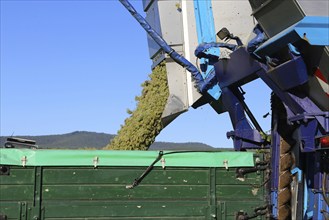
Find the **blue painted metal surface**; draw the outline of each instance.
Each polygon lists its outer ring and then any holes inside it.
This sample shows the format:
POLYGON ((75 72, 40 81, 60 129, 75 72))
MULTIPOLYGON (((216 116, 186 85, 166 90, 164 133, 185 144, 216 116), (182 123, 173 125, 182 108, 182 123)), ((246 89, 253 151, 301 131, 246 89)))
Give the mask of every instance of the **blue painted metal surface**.
MULTIPOLYGON (((216 41, 216 35, 214 23, 212 7, 211 0, 194 0, 195 15, 198 41, 199 44, 203 43, 214 42, 216 41)), ((221 90, 219 85, 215 85, 207 91, 214 99, 218 100, 221 95, 221 90)), ((203 73, 203 77, 205 78, 213 71, 214 67, 209 63, 207 59, 201 59, 200 64, 206 65, 206 69, 203 73)), ((219 48, 210 48, 207 53, 219 56, 220 53, 219 48)))
POLYGON ((237 87, 245 84, 257 78, 257 74, 256 73, 260 71, 264 72, 260 64, 254 59, 250 55, 244 47, 240 47, 230 55, 230 59, 226 60, 221 60, 215 64, 215 69, 218 80, 221 88, 228 87, 233 85, 237 87))
POLYGON ((300 21, 273 37, 267 41, 261 46, 255 50, 255 54, 260 57, 264 57, 265 55, 269 55, 273 54, 289 44, 293 44, 301 40, 306 40, 310 45, 319 46, 329 46, 329 17, 323 17, 307 16, 300 21))
POLYGON ((297 174, 298 180, 298 182, 301 182, 302 180, 302 170, 301 170, 297 167, 295 167, 295 168, 291 170, 291 173, 292 175, 297 174))
POLYGON ((322 189, 322 178, 324 177, 323 172, 320 168, 320 151, 313 153, 308 153, 302 163, 306 168, 305 174, 307 193, 303 195, 308 199, 303 203, 305 203, 304 208, 304 215, 305 213, 304 219, 326 219, 324 216, 325 213, 328 213, 329 207, 324 201, 322 189))
POLYGON ((306 179, 304 181, 304 201, 303 206, 304 204, 303 210, 303 214, 304 218, 309 219, 313 216, 313 209, 309 209, 308 205, 309 199, 309 194, 311 193, 311 189, 308 188, 310 187, 308 187, 306 179))
POLYGON ((301 21, 297 23, 294 29, 298 34, 300 37, 306 40, 312 45, 316 45, 321 46, 325 45, 328 46, 329 44, 329 18, 327 17, 311 16, 305 16, 301 21))
MULTIPOLYGON (((280 146, 280 137, 277 131, 275 130, 276 131, 272 131, 272 135, 271 139, 272 141, 271 145, 272 149, 271 154, 271 182, 270 197, 270 201, 272 205, 272 214, 274 218, 278 218, 278 188, 279 178, 278 180, 279 174, 279 162, 280 154, 279 150, 280 146)), ((274 123, 278 123, 276 117, 274 122, 274 123)))
MULTIPOLYGON (((269 147, 267 142, 262 135, 263 133, 259 125, 253 125, 258 128, 258 130, 251 127, 251 125, 247 118, 245 113, 247 112, 246 105, 243 101, 243 96, 242 92, 237 89, 233 90, 224 86, 222 93, 223 104, 229 113, 230 117, 234 130, 234 131, 227 132, 227 137, 233 139, 234 149, 238 151, 249 149, 256 149, 260 148, 269 147)), ((252 115, 248 115, 251 119, 252 115)))
POLYGON ((271 79, 274 83, 275 82, 282 91, 286 91, 295 87, 303 84, 307 82, 308 80, 307 68, 301 56, 293 56, 291 52, 290 54, 292 55, 292 59, 286 62, 285 62, 274 68, 271 68, 267 73, 267 74, 271 79))

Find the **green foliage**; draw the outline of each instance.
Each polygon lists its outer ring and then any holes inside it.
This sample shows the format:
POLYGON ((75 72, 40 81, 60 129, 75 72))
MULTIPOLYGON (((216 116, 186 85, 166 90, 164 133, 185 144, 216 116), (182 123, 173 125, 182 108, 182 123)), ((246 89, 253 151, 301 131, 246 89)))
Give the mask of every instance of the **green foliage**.
POLYGON ((133 111, 128 112, 131 116, 125 120, 124 124, 118 132, 117 136, 105 147, 105 149, 118 150, 147 150, 151 144, 155 141, 156 136, 160 133, 163 127, 161 121, 161 116, 164 110, 169 93, 167 82, 166 70, 164 63, 158 65, 149 76, 150 79, 145 81, 141 86, 143 88, 141 96, 135 98, 138 107, 133 111))

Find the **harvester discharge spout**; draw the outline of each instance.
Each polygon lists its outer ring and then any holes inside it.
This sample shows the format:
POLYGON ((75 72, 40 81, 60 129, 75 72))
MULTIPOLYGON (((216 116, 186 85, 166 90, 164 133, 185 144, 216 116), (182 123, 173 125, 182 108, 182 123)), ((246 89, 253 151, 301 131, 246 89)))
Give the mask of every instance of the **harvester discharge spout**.
POLYGON ((198 91, 202 93, 206 91, 207 87, 207 83, 209 80, 205 81, 202 76, 198 69, 190 62, 184 57, 179 54, 166 43, 165 41, 149 24, 134 8, 127 0, 119 0, 124 6, 139 23, 144 29, 152 38, 163 50, 166 54, 167 54, 177 63, 188 70, 191 74, 195 82, 198 89, 198 91))
MULTIPOLYGON (((207 89, 209 84, 207 83, 211 81, 210 79, 206 80, 204 80, 201 74, 197 68, 189 61, 184 57, 179 54, 167 44, 167 43, 150 25, 135 9, 127 0, 119 0, 122 4, 138 22, 144 29, 152 38, 163 50, 163 51, 167 54, 177 63, 188 70, 192 75, 193 78, 200 93, 204 93, 207 89)), ((215 78, 215 75, 212 75, 211 78, 215 78)))
MULTIPOLYGON (((202 94, 204 93, 215 84, 217 83, 215 73, 208 75, 205 79, 201 74, 196 66, 195 66, 183 56, 174 50, 161 36, 158 32, 154 30, 144 17, 141 16, 130 3, 129 1, 125 0, 119 0, 122 4, 130 13, 137 21, 154 41, 172 60, 191 73, 192 79, 196 88, 198 92, 202 94)), ((167 125, 172 121, 179 115, 187 110, 188 104, 180 100, 179 97, 174 94, 169 96, 167 104, 162 116, 162 120, 163 126, 167 125)), ((174 79, 169 79, 168 75, 168 81, 169 91, 175 83, 171 82, 179 80, 178 76, 174 79)), ((170 77, 175 77, 174 75, 170 77)))

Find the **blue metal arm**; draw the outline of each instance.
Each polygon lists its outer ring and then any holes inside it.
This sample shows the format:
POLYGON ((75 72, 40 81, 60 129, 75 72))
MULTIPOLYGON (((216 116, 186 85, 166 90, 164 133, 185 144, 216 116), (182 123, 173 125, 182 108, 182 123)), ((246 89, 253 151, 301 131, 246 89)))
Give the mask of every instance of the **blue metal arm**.
MULTIPOLYGON (((233 51, 237 48, 237 45, 224 43, 211 42, 209 43, 203 43, 199 44, 197 48, 196 48, 194 53, 196 57, 201 58, 208 58, 209 54, 206 54, 205 51, 211 48, 226 48, 233 51)), ((217 58, 218 60, 218 56, 216 56, 217 58)), ((214 56, 213 54, 212 56, 214 56)))

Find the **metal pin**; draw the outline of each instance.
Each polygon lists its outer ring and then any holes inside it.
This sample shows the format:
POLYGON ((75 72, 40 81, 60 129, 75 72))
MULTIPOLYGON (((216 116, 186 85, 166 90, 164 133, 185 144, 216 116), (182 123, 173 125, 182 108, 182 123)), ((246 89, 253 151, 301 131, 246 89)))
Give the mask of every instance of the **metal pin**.
POLYGON ((23 156, 21 160, 23 168, 24 166, 25 168, 27 161, 27 157, 25 156, 23 156))
POLYGON ((161 160, 162 168, 165 169, 165 158, 162 158, 161 160))
POLYGON ((98 164, 99 160, 99 157, 97 156, 95 156, 93 160, 94 168, 96 168, 98 164))
POLYGON ((224 166, 227 171, 228 169, 228 160, 224 160, 223 163, 224 166))

